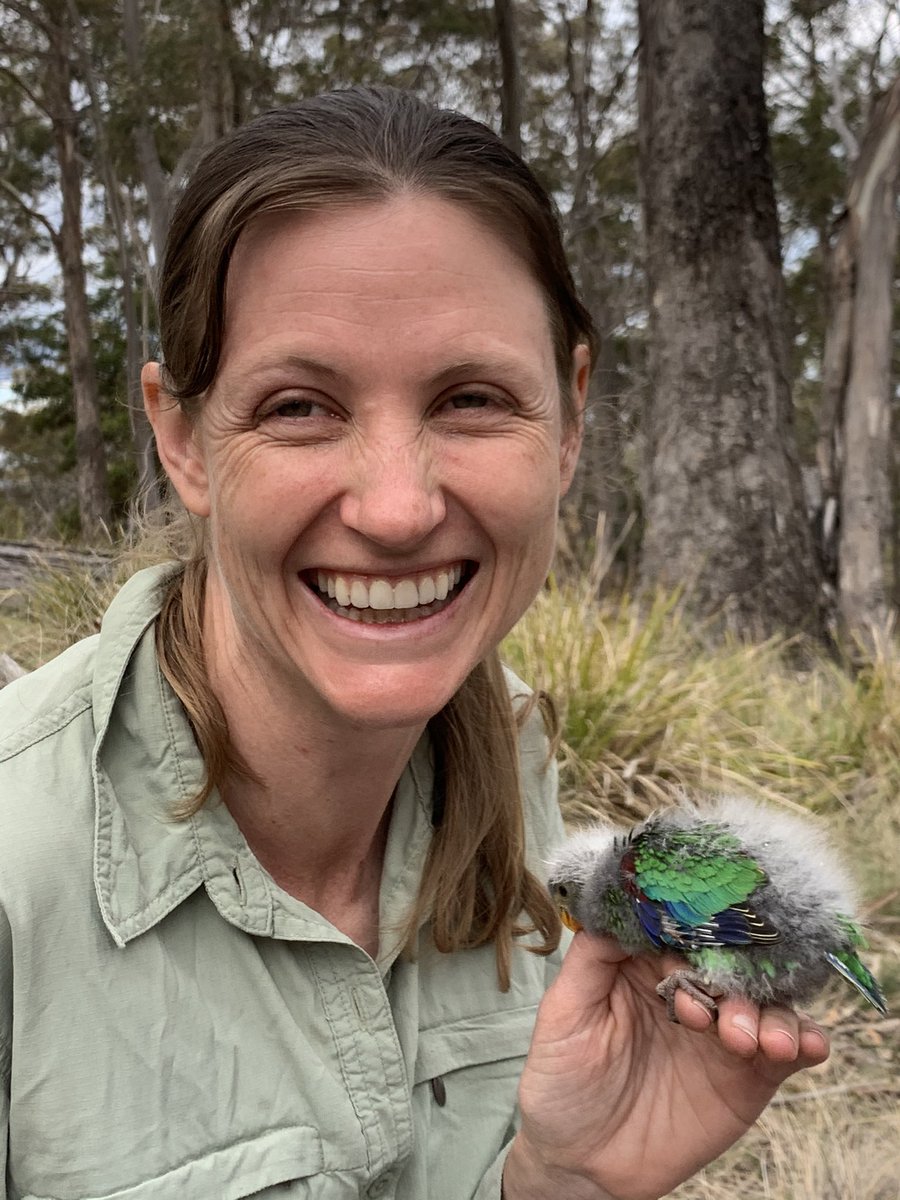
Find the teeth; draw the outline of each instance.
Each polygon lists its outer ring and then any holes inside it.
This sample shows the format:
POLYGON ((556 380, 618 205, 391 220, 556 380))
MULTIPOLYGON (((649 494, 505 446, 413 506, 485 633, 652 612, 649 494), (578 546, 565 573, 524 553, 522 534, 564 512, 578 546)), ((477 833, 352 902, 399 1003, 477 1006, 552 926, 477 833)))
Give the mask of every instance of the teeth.
POLYGON ((394 586, 394 607, 402 609, 416 608, 419 604, 419 595, 418 588, 415 582, 410 580, 405 580, 394 586))
POLYGON ((370 586, 369 591, 368 603, 371 609, 382 611, 391 609, 395 607, 394 594, 394 588, 384 580, 377 580, 370 586))
POLYGON ((331 574, 320 570, 316 572, 316 581, 319 592, 335 601, 335 606, 347 610, 352 619, 360 619, 367 623, 388 621, 396 618, 384 614, 397 613, 430 606, 436 602, 443 602, 462 579, 463 568, 460 563, 432 575, 422 576, 419 580, 405 579, 393 584, 384 579, 375 579, 368 585, 360 579, 331 574))

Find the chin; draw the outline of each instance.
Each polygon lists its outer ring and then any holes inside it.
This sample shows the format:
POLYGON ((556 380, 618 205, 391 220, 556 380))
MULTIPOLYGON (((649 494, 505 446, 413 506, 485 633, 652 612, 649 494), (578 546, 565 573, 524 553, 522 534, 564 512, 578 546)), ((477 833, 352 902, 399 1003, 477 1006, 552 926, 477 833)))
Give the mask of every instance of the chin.
POLYGON ((397 684, 393 687, 379 687, 364 695, 358 693, 353 700, 349 700, 346 692, 330 698, 331 709, 343 720, 362 729, 373 731, 384 731, 415 728, 423 728, 451 699, 456 689, 428 689, 421 686, 397 684))

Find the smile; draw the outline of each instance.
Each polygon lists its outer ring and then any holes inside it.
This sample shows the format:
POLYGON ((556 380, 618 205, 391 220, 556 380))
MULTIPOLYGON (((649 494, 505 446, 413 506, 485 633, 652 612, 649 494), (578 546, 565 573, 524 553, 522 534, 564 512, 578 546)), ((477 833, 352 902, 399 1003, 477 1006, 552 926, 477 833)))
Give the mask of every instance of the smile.
POLYGON ((333 573, 321 570, 312 573, 305 580, 326 606, 334 613, 349 620, 370 624, 405 623, 420 620, 439 612, 453 601, 465 585, 472 573, 462 561, 434 571, 424 572, 394 580, 378 577, 333 573))

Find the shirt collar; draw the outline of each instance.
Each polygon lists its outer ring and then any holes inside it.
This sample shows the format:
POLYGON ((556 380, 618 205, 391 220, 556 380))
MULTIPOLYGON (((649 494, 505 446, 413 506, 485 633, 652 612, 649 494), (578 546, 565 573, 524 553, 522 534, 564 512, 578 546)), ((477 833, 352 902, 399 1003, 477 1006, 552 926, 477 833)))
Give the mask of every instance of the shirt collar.
MULTIPOLYGON (((165 588, 178 568, 169 564, 137 572, 114 599, 101 626, 93 686, 93 707, 96 735, 92 766, 96 808, 94 866, 96 894, 104 923, 120 947, 149 930, 202 885, 224 920, 251 934, 297 940, 348 941, 315 911, 284 893, 258 863, 227 809, 214 794, 198 813, 186 820, 173 820, 172 809, 199 791, 204 769, 186 714, 158 666, 154 625, 165 588)), ((428 735, 423 736, 396 788, 382 876, 379 909, 382 944, 378 963, 385 971, 397 954, 432 834, 431 813, 433 770, 428 735)))

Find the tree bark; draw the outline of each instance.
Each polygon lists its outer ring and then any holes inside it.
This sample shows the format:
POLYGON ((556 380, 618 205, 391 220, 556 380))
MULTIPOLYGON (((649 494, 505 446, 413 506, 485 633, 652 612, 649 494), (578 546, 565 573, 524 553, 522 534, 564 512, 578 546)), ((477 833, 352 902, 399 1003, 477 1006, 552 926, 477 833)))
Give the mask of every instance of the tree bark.
MULTIPOLYGON (((138 116, 133 128, 135 150, 142 181, 145 189, 154 255, 154 269, 162 261, 170 215, 170 201, 168 183, 160 161, 155 138, 143 107, 138 105, 138 116)), ((138 96, 143 86, 143 50, 140 14, 138 0, 123 0, 122 17, 123 38, 132 90, 138 96)))
POLYGON ((100 399, 93 352, 92 332, 83 260, 82 203, 82 173, 77 144, 78 119, 71 96, 71 65, 74 48, 65 15, 60 15, 59 21, 49 29, 49 67, 46 85, 60 185, 61 223, 53 239, 61 267, 66 327, 76 426, 76 467, 79 511, 82 535, 90 541, 108 532, 111 522, 111 507, 107 482, 106 457, 100 422, 100 399))
POLYGON ((779 240, 763 86, 763 0, 640 0, 639 135, 650 305, 650 390, 644 414, 645 443, 643 584, 686 587, 694 609, 719 616, 738 631, 764 635, 777 629, 824 631, 820 570, 807 521, 793 432, 779 240))
POLYGON ((624 71, 612 82, 609 93, 597 100, 592 81, 595 50, 598 38, 597 21, 593 0, 585 0, 582 11, 572 19, 561 2, 558 14, 564 37, 567 87, 572 117, 570 126, 574 139, 574 169, 567 222, 570 257, 583 300, 595 319, 599 343, 585 415, 583 444, 573 483, 564 505, 565 528, 572 536, 571 559, 583 564, 590 556, 595 563, 611 564, 629 518, 621 408, 622 381, 612 330, 621 322, 615 311, 615 289, 603 227, 598 219, 595 175, 598 163, 597 120, 613 103, 624 80, 624 71))
POLYGON ((523 121, 523 102, 515 0, 493 0, 501 68, 501 135, 509 147, 521 155, 522 147, 521 132, 523 121))
POLYGON ((90 52, 84 40, 82 24, 76 0, 68 0, 74 46, 90 101, 95 136, 94 157, 106 193, 108 214, 113 228, 119 263, 122 305, 125 328, 126 359, 125 368, 128 411, 137 476, 137 495, 148 509, 159 508, 162 498, 158 482, 158 472, 153 434, 142 402, 140 340, 136 305, 133 261, 123 209, 120 187, 107 135, 106 124, 90 52))
POLYGON ((846 353, 846 392, 843 405, 843 461, 840 481, 839 606, 843 625, 856 632, 887 623, 893 589, 893 511, 891 477, 891 415, 892 293, 897 235, 897 198, 900 175, 900 77, 873 110, 852 181, 847 205, 846 238, 853 265, 852 315, 847 330, 834 329, 834 339, 846 353))

